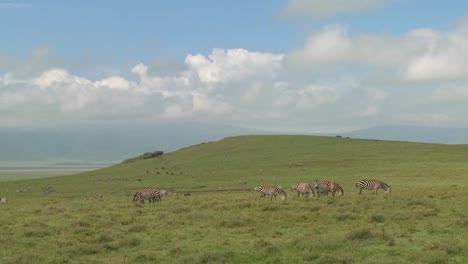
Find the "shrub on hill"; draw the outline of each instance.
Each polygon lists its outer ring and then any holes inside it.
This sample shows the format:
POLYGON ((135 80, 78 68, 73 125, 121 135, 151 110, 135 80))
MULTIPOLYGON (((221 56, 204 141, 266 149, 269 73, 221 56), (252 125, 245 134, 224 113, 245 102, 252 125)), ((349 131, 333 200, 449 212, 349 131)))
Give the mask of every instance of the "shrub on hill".
POLYGON ((162 155, 165 153, 162 151, 156 151, 152 152, 147 152, 139 156, 125 160, 123 163, 129 163, 134 162, 138 160, 144 159, 148 159, 157 157, 162 155))

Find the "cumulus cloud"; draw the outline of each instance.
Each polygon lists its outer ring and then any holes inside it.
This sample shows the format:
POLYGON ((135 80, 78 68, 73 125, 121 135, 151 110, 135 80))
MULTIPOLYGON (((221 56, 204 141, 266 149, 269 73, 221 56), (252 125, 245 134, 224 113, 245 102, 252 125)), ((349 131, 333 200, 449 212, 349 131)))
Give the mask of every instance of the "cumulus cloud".
POLYGON ((29 126, 70 122, 119 122, 134 121, 151 122, 163 119, 187 119, 220 122, 260 129, 296 132, 341 132, 381 124, 394 123, 431 125, 438 124, 448 125, 468 121, 466 114, 468 77, 468 51, 464 43, 468 43, 468 24, 462 24, 447 33, 428 28, 416 29, 401 35, 355 34, 348 28, 340 25, 330 25, 310 35, 302 47, 284 54, 277 54, 239 49, 213 49, 210 54, 188 54, 178 71, 165 74, 152 71, 150 66, 140 62, 129 69, 130 75, 113 73, 102 78, 94 79, 80 75, 58 63, 44 70, 44 60, 38 59, 39 68, 31 64, 32 70, 26 74, 16 70, 27 66, 13 59, 4 60, 3 69, 11 68, 0 75, 0 125, 5 126, 29 126))
POLYGON ((391 0, 329 0, 325 1, 321 0, 289 0, 286 5, 281 12, 281 16, 295 16, 299 15, 304 16, 310 16, 314 18, 322 18, 336 15, 342 13, 355 13, 365 11, 382 6, 391 0))
POLYGON ((244 49, 234 49, 226 51, 219 49, 214 49, 210 56, 208 58, 202 55, 189 55, 185 60, 190 69, 194 70, 202 83, 212 83, 236 81, 255 76, 269 77, 273 77, 275 72, 276 72, 280 69, 283 55, 279 55, 267 53, 251 52, 244 49))
POLYGON ((348 65, 378 69, 386 71, 393 71, 401 80, 413 81, 463 80, 468 77, 468 37, 468 27, 464 26, 449 32, 441 32, 431 29, 418 29, 399 36, 395 36, 362 34, 356 35, 351 34, 348 29, 339 25, 325 27, 322 31, 313 34, 307 38, 304 47, 292 51, 285 56, 286 63, 292 68, 313 70, 324 69, 332 70, 348 65))
POLYGON ((62 68, 51 68, 33 77, 25 77, 9 71, 0 77, 0 108, 11 110, 11 116, 0 115, 0 119, 10 125, 27 124, 35 125, 48 121, 40 118, 47 116, 48 120, 77 120, 85 118, 98 120, 103 118, 114 119, 136 117, 142 120, 154 120, 168 118, 222 118, 233 112, 237 103, 242 100, 243 91, 247 91, 252 88, 251 83, 258 81, 272 80, 281 67, 282 55, 247 51, 242 49, 227 50, 215 49, 209 56, 197 55, 188 55, 186 59, 187 68, 176 75, 167 76, 149 75, 147 65, 141 63, 134 66, 130 71, 139 78, 132 81, 116 74, 102 79, 93 80, 73 74, 62 68), (237 90, 230 97, 231 88, 237 90))
POLYGON ((122 90, 129 89, 130 87, 130 82, 122 77, 118 76, 111 76, 111 77, 101 80, 95 82, 95 85, 99 87, 102 86, 108 87, 114 89, 124 89, 122 90))

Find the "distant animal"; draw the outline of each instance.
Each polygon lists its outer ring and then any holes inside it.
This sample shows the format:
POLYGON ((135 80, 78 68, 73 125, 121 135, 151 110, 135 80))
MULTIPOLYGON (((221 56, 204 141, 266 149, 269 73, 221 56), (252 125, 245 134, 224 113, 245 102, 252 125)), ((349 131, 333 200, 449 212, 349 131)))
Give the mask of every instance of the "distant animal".
POLYGON ((187 192, 188 193, 184 193, 183 196, 190 196, 191 194, 187 192))
POLYGON ((161 201, 161 197, 160 192, 158 189, 146 188, 147 189, 142 189, 136 192, 133 197, 133 202, 137 202, 144 203, 145 200, 149 200, 150 203, 160 202, 161 201))
POLYGON ((344 189, 337 183, 332 181, 324 180, 326 181, 321 181, 315 180, 315 184, 314 184, 317 194, 318 198, 319 197, 324 194, 328 197, 328 195, 331 191, 333 197, 334 195, 335 197, 335 193, 339 193, 337 194, 341 197, 345 196, 344 195, 344 189))
POLYGON ((0 199, 0 203, 3 204, 7 204, 8 203, 8 199, 5 197, 1 197, 0 199))
POLYGON ((299 198, 300 195, 302 199, 303 198, 305 196, 307 200, 310 193, 311 197, 315 197, 315 192, 311 185, 308 183, 302 182, 300 182, 296 184, 291 186, 291 191, 293 192, 297 192, 299 198))
POLYGON ((376 196, 377 194, 378 189, 382 189, 386 191, 387 195, 391 195, 391 187, 387 184, 378 180, 370 179, 365 179, 358 181, 356 184, 356 189, 359 188, 359 194, 361 194, 363 189, 372 190, 374 190, 375 194, 376 196))
POLYGON ((271 196, 270 200, 272 200, 274 196, 275 198, 275 200, 277 195, 281 196, 281 198, 283 201, 287 200, 287 195, 285 191, 281 188, 277 186, 268 184, 263 184, 259 186, 254 188, 254 190, 261 193, 261 198, 265 198, 266 195, 270 195, 271 196))
POLYGON ((240 184, 245 185, 247 184, 247 181, 244 179, 240 179, 239 182, 240 184))

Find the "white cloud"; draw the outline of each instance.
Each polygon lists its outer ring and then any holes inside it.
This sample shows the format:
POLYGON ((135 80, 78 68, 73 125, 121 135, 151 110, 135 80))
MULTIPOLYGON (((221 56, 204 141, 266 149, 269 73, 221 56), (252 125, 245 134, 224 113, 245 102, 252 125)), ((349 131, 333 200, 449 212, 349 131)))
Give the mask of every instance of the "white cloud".
POLYGON ((294 50, 287 54, 285 59, 288 66, 294 69, 302 69, 318 71, 327 70, 331 71, 342 70, 343 66, 365 67, 397 74, 399 79, 407 81, 429 81, 452 80, 464 80, 468 78, 468 29, 464 27, 460 27, 451 32, 439 32, 432 29, 418 29, 399 36, 392 36, 373 34, 352 35, 346 28, 338 25, 325 27, 321 32, 315 33, 308 37, 303 48, 294 50))
POLYGON ((195 71, 201 82, 206 83, 215 83, 222 82, 237 81, 258 76, 260 76, 264 78, 273 77, 277 71, 281 68, 281 64, 283 55, 272 54, 268 53, 253 52, 243 49, 232 49, 227 51, 220 49, 214 49, 208 58, 202 55, 188 55, 185 61, 190 69, 195 71))
MULTIPOLYGON (((174 76, 153 76, 148 74, 148 66, 141 63, 134 66, 130 71, 140 78, 133 82, 117 74, 98 80, 92 80, 72 74, 62 68, 52 68, 32 77, 22 77, 10 72, 3 75, 0 79, 0 101, 3 107, 7 106, 16 117, 0 115, 0 121, 8 120, 9 125, 26 124, 34 125, 51 120, 74 122, 84 118, 93 120, 134 118, 145 120, 184 118, 188 117, 202 119, 217 118, 221 119, 233 113, 236 104, 240 103, 243 92, 250 89, 252 83, 274 79, 281 66, 282 55, 254 52, 241 49, 227 50, 214 49, 209 57, 188 55, 186 61, 187 69, 174 76), (25 116, 19 112, 31 113, 25 116), (197 64, 198 59, 204 63, 197 64)), ((255 103, 255 95, 250 99, 255 103)))
POLYGON ((105 86, 114 89, 129 89, 130 87, 130 82, 127 80, 119 76, 111 76, 111 77, 98 81, 95 82, 95 85, 99 87, 101 86, 105 86))
POLYGON ((430 30, 418 31, 414 31, 409 34, 410 38, 416 38, 422 43, 423 47, 417 55, 412 57, 406 62, 406 66, 404 70, 404 77, 409 80, 419 81, 420 80, 445 80, 468 79, 468 48, 466 44, 468 43, 468 27, 465 28, 458 28, 457 31, 446 33, 441 33, 430 30))
POLYGON ((33 79, 33 84, 43 89, 65 85, 88 85, 92 83, 85 78, 81 78, 77 76, 70 75, 66 70, 62 69, 50 69, 42 74, 37 78, 33 79))
POLYGON ((461 25, 451 31, 443 32, 428 28, 418 29, 399 35, 363 34, 353 34, 349 28, 338 25, 330 25, 310 35, 305 41, 303 47, 284 54, 251 51, 244 49, 213 49, 210 54, 191 54, 186 56, 183 67, 177 67, 178 72, 169 74, 154 74, 150 66, 140 63, 130 68, 131 78, 124 74, 111 73, 103 78, 94 79, 76 74, 66 67, 56 66, 43 69, 45 60, 36 60, 42 66, 36 67, 33 62, 27 76, 16 69, 25 68, 27 63, 11 64, 13 69, 0 76, 0 125, 5 126, 46 125, 50 123, 77 122, 125 122, 129 120, 149 122, 162 119, 188 119, 220 122, 261 129, 297 132, 341 132, 369 126, 389 123, 442 124, 457 124, 467 122, 468 82, 467 49, 464 43, 468 43, 468 27, 461 25))
POLYGON ((299 15, 306 16, 310 16, 314 18, 322 18, 336 15, 342 13, 354 13, 366 11, 370 9, 376 8, 382 6, 391 0, 325 0, 327 1, 319 0, 289 0, 284 8, 281 12, 281 16, 295 16, 299 15))

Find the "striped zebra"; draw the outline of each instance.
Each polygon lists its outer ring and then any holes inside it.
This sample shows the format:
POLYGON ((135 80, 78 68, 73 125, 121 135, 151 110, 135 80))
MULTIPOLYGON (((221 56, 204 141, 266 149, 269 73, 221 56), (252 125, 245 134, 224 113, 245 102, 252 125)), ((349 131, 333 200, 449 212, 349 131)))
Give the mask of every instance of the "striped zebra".
POLYGON ((139 202, 144 203, 145 200, 149 200, 150 203, 160 202, 161 201, 161 197, 160 192, 158 189, 145 188, 147 189, 142 189, 137 191, 134 195, 133 198, 133 202, 139 202))
POLYGON ((254 190, 261 193, 261 198, 263 198, 267 195, 269 195, 271 196, 270 200, 271 200, 278 195, 280 195, 282 200, 284 201, 287 200, 287 195, 285 191, 281 188, 277 186, 268 184, 263 184, 259 186, 254 188, 254 190))
POLYGON ((345 196, 344 195, 344 189, 337 183, 332 181, 324 180, 326 181, 321 181, 315 180, 315 184, 314 184, 317 194, 319 198, 321 194, 325 194, 328 198, 328 194, 331 192, 333 197, 334 195, 335 197, 335 193, 339 193, 337 194, 341 197, 345 196))
POLYGON ((306 197, 307 200, 310 193, 311 197, 315 197, 315 192, 311 185, 309 183, 301 182, 300 182, 291 186, 291 190, 292 192, 296 192, 298 193, 298 197, 301 196, 301 198, 306 197))
POLYGON ((356 184, 356 189, 359 188, 359 194, 361 194, 363 189, 372 190, 374 190, 375 194, 376 196, 377 194, 378 189, 382 189, 386 191, 387 195, 391 195, 391 187, 387 184, 378 180, 374 180, 365 179, 358 181, 356 184))

